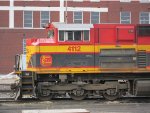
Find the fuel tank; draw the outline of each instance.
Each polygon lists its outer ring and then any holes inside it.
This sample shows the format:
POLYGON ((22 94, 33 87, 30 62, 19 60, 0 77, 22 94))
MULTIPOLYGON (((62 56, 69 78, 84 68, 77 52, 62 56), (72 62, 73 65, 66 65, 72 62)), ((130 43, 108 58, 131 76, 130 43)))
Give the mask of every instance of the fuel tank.
POLYGON ((135 95, 136 96, 150 96, 150 80, 137 80, 135 83, 135 89, 134 87, 135 95))

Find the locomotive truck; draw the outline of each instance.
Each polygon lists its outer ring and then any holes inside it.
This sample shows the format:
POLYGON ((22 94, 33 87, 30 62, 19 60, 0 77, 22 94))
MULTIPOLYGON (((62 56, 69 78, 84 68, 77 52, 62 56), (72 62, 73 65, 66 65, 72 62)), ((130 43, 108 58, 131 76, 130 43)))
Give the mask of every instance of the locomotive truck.
POLYGON ((102 96, 109 100, 114 100, 128 93, 135 96, 150 96, 150 25, 138 24, 140 25, 130 24, 76 24, 54 23, 49 23, 44 26, 46 30, 47 34, 47 38, 32 38, 26 39, 26 56, 24 60, 22 55, 16 55, 15 59, 15 73, 19 75, 21 79, 20 86, 20 92, 18 98, 22 98, 27 95, 33 97, 39 98, 41 100, 49 100, 59 95, 69 95, 72 99, 77 100, 81 100, 87 97, 92 96, 102 96), (22 65, 24 61, 26 66, 23 70, 22 65))

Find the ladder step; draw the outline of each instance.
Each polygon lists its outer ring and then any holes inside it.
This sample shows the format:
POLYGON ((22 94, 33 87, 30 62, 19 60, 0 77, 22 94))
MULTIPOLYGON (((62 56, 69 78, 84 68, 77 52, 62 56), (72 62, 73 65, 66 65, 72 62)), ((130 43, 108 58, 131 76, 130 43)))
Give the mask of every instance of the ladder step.
POLYGON ((33 96, 33 91, 22 91, 22 96, 33 96))
POLYGON ((26 78, 27 79, 22 79, 22 82, 32 82, 32 79, 26 78))
POLYGON ((21 92, 23 95, 33 95, 34 88, 33 84, 34 86, 34 80, 33 82, 34 78, 33 76, 34 76, 32 72, 30 72, 24 71, 26 72, 22 72, 22 81, 21 85, 22 83, 21 92))
POLYGON ((22 82, 22 85, 26 84, 24 85, 28 84, 31 84, 32 86, 32 82, 22 82))
POLYGON ((32 88, 22 88, 23 91, 30 91, 28 90, 32 91, 34 89, 32 88))
POLYGON ((31 92, 27 91, 23 91, 22 94, 25 95, 32 95, 34 94, 30 91, 31 92))
POLYGON ((22 76, 22 78, 31 78, 32 80, 32 76, 22 76))
POLYGON ((25 89, 30 88, 28 89, 32 88, 33 90, 33 86, 31 85, 25 84, 27 85, 22 85, 22 89, 25 89))

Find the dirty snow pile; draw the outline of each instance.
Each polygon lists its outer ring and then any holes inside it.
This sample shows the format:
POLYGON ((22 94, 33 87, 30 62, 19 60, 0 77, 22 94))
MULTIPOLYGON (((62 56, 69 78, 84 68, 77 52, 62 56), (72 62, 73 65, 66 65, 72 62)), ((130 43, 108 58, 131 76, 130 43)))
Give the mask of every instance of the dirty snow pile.
POLYGON ((10 73, 6 75, 0 75, 0 84, 9 84, 18 83, 20 79, 16 74, 15 75, 13 71, 12 73, 10 73))

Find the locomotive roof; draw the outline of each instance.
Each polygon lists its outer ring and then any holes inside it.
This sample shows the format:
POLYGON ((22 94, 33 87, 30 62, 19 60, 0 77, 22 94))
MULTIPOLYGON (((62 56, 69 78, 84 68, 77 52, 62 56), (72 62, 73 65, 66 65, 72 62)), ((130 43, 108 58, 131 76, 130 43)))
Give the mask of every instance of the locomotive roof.
POLYGON ((90 30, 90 28, 93 28, 93 24, 69 24, 61 23, 53 22, 55 23, 51 23, 57 28, 59 29, 57 30, 90 30))

